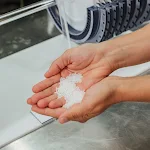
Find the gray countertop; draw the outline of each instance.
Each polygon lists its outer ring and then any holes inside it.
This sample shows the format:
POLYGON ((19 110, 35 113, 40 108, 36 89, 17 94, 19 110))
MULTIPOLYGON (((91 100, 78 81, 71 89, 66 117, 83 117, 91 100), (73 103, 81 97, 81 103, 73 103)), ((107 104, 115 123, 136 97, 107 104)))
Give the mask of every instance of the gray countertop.
POLYGON ((56 121, 43 127, 40 129, 16 141, 1 149, 2 150, 150 150, 150 104, 144 103, 121 103, 111 107, 102 114, 84 124, 82 124, 71 122, 65 125, 61 125, 56 121))
MULTIPOLYGON (((150 104, 144 103, 122 103, 113 106, 97 117, 91 120, 84 124, 74 123, 73 122, 63 125, 61 125, 56 121, 43 127, 36 131, 12 143, 1 149, 2 150, 150 150, 150 104)), ((21 50, 55 36, 59 34, 55 27, 51 23, 47 14, 46 10, 38 13, 22 19, 0 27, 0 58, 5 57, 21 50)))

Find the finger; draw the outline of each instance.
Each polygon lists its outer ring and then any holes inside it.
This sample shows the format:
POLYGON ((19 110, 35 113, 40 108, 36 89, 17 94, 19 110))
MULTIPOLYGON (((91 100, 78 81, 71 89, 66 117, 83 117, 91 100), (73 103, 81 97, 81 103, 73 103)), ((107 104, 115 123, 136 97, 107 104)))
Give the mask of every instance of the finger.
POLYGON ((43 108, 39 108, 35 105, 33 106, 32 107, 32 111, 33 111, 40 114, 53 117, 56 118, 60 118, 58 117, 66 111, 66 109, 62 108, 53 109, 47 108, 41 109, 43 108))
POLYGON ((32 90, 34 93, 37 93, 42 91, 56 83, 58 83, 60 79, 60 74, 59 74, 57 75, 56 75, 50 78, 44 80, 34 86, 32 90))
POLYGON ((90 88, 90 87, 98 82, 99 82, 100 79, 93 78, 89 77, 91 78, 86 77, 82 79, 82 82, 77 84, 77 85, 80 89, 85 91, 90 88))
POLYGON ((27 104, 32 105, 32 99, 30 98, 27 99, 27 104))
POLYGON ((65 68, 62 72, 61 70, 61 77, 66 78, 70 73, 71 75, 71 71, 70 71, 66 69, 65 68))
POLYGON ((67 50, 64 54, 54 61, 49 69, 45 74, 45 77, 48 78, 49 78, 59 73, 66 67, 67 67, 67 66, 70 62, 70 52, 68 51, 67 50))
POLYGON ((32 105, 35 105, 38 101, 51 95, 55 92, 56 92, 56 88, 57 86, 58 88, 59 84, 55 84, 51 87, 50 87, 45 90, 35 94, 31 97, 31 101, 32 105))
POLYGON ((57 99, 57 94, 54 94, 50 96, 45 98, 38 101, 37 105, 39 108, 43 108, 48 107, 49 103, 52 101, 57 99))
POLYGON ((81 90, 85 90, 85 91, 95 84, 101 81, 104 77, 98 75, 100 74, 95 72, 93 73, 91 70, 90 74, 84 74, 83 79, 82 77, 82 82, 77 84, 77 87, 78 85, 81 90))
POLYGON ((66 102, 64 98, 60 98, 62 99, 57 99, 53 101, 52 100, 49 104, 49 108, 53 109, 62 107, 66 102))
POLYGON ((85 106, 81 104, 77 104, 72 107, 59 117, 59 121, 61 124, 65 123, 69 121, 77 121, 81 122, 81 117, 84 118, 81 116, 85 116, 86 111, 86 107, 83 107, 85 106))

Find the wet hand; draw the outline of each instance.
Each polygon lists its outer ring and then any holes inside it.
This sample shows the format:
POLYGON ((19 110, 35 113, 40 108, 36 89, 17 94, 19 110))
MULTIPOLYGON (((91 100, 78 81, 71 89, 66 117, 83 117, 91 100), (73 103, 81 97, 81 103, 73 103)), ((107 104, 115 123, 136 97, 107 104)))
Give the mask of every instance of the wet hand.
POLYGON ((79 73, 83 75, 83 79, 82 83, 78 85, 80 88, 86 90, 109 75, 113 70, 113 67, 105 56, 105 52, 108 48, 102 44, 101 43, 101 48, 96 44, 87 44, 68 50, 61 56, 58 59, 54 61, 49 69, 45 75, 46 79, 33 87, 33 92, 35 93, 32 97, 28 99, 28 104, 32 105, 36 105, 36 103, 38 107, 43 108, 48 106, 50 102, 57 99, 57 97, 54 93, 59 81, 61 77, 65 77, 69 75, 71 73, 79 73))
POLYGON ((100 114, 104 111, 109 107, 114 104, 118 102, 119 94, 118 92, 117 94, 117 90, 120 84, 119 78, 117 77, 108 77, 92 86, 87 90, 84 97, 82 102, 80 104, 76 104, 71 107, 70 109, 66 109, 61 106, 63 106, 65 102, 64 99, 56 100, 50 102, 49 104, 49 108, 40 108, 36 105, 32 106, 32 110, 38 113, 45 115, 54 117, 59 119, 59 122, 63 124, 69 121, 77 121, 83 123, 96 116, 100 114))

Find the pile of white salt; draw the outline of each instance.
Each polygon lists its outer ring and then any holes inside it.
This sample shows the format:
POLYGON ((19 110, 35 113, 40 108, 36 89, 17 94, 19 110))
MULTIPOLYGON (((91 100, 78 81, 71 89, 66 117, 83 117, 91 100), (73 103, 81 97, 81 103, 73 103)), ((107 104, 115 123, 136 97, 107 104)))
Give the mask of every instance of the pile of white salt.
POLYGON ((66 103, 63 107, 68 109, 69 108, 73 105, 77 103, 81 103, 82 100, 84 96, 85 92, 80 89, 76 84, 79 83, 81 83, 82 79, 83 76, 80 74, 72 73, 74 74, 71 74, 65 78, 60 78, 60 81, 59 86, 60 87, 56 88, 56 93, 58 96, 58 98, 60 98, 64 97, 65 101, 66 99, 66 103))

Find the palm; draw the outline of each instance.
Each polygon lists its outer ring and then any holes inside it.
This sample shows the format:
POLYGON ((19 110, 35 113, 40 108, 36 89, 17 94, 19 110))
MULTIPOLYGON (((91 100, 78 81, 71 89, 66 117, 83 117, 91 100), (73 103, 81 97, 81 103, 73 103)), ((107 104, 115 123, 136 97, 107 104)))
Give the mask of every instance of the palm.
POLYGON ((71 118, 75 121, 84 122, 100 114, 101 113, 111 105, 113 104, 113 100, 112 102, 111 97, 113 90, 113 84, 108 84, 112 82, 108 79, 104 79, 104 81, 98 83, 89 88, 86 92, 83 100, 81 104, 77 104, 72 107, 70 108, 72 109, 67 110, 61 106, 65 105, 64 104, 64 99, 52 101, 49 104, 49 108, 40 108, 36 106, 33 106, 32 109, 34 111, 40 113, 44 115, 51 116, 56 118, 60 118, 61 116, 65 116, 70 117, 70 115, 76 116, 76 118, 71 118))
POLYGON ((28 101, 29 104, 34 105, 38 103, 38 106, 44 108, 48 106, 50 102, 55 100, 58 98, 57 97, 54 93, 59 81, 61 77, 65 77, 70 73, 80 73, 83 75, 83 79, 81 84, 78 86, 82 89, 86 90, 90 88, 93 85, 101 80, 107 76, 111 73, 111 69, 108 63, 103 57, 103 52, 102 52, 95 50, 96 48, 94 44, 83 45, 79 47, 81 48, 75 48, 71 50, 67 51, 59 58, 53 63, 49 70, 45 75, 47 79, 39 83, 35 86, 33 88, 33 92, 37 93, 31 97, 28 101))
POLYGON ((71 50, 65 52, 59 59, 55 61, 53 65, 50 69, 48 73, 46 75, 47 78, 51 77, 53 75, 59 74, 63 77, 65 77, 71 73, 79 73, 83 75, 83 80, 81 85, 79 86, 85 90, 89 88, 91 86, 107 76, 111 73, 111 68, 109 64, 103 56, 103 53, 104 52, 95 50, 96 49, 96 45, 94 44, 88 44, 80 46, 80 50, 79 48, 75 48, 71 50), (58 70, 55 69, 57 68, 58 70))

